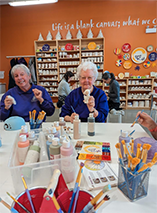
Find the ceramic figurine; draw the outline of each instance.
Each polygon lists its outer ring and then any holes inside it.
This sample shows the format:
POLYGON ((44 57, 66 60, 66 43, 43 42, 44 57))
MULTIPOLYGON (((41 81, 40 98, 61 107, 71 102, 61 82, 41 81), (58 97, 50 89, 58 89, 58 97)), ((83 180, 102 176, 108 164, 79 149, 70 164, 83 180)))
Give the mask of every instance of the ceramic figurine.
POLYGON ((98 38, 103 38, 103 35, 101 30, 101 28, 97 37, 98 38))
POLYGON ((47 40, 52 40, 52 36, 50 32, 50 30, 47 36, 47 40))
POLYGON ((77 35, 77 39, 81 39, 82 38, 82 34, 79 28, 77 35))
POLYGON ((40 41, 44 40, 41 34, 40 32, 38 40, 40 41))
POLYGON ((70 34, 70 30, 68 30, 68 32, 66 36, 66 39, 71 39, 72 37, 71 32, 70 34))
POLYGON ((56 40, 61 40, 61 35, 59 31, 58 32, 56 35, 56 40))
POLYGON ((91 30, 92 29, 90 29, 87 35, 87 38, 93 38, 93 34, 91 30))
POLYGON ((84 94, 84 103, 88 104, 88 102, 90 95, 90 90, 88 89, 86 89, 83 94, 84 94))

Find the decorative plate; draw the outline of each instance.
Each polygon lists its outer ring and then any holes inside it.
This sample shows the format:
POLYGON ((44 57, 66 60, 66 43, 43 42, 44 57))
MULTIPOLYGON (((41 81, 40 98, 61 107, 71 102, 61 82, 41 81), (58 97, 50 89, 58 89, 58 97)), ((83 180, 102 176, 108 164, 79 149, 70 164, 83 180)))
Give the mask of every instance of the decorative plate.
POLYGON ((150 61, 155 61, 157 58, 157 53, 155 52, 151 52, 153 53, 150 53, 148 57, 150 61))
POLYGON ((116 62, 116 66, 120 67, 122 64, 122 60, 118 59, 116 62))
POLYGON ((121 49, 119 48, 115 48, 114 50, 114 54, 119 55, 121 53, 121 49))
POLYGON ((149 52, 153 51, 154 47, 152 45, 148 45, 150 46, 146 46, 148 47, 146 48, 148 52, 149 52))
POLYGON ((145 61, 143 64, 144 67, 146 68, 150 67, 150 63, 151 64, 149 61, 145 61))
POLYGON ((129 53, 125 53, 123 56, 124 61, 125 60, 129 60, 130 58, 130 54, 129 53))
POLYGON ((48 44, 44 44, 42 47, 42 50, 45 51, 49 51, 50 47, 48 44))
POLYGON ((124 78, 124 74, 123 73, 119 73, 118 75, 119 79, 123 79, 124 78))
POLYGON ((123 67, 126 69, 130 69, 132 67, 132 63, 129 59, 127 62, 126 60, 123 64, 123 67))
POLYGON ((131 45, 129 43, 125 43, 122 47, 122 51, 126 53, 128 53, 131 49, 131 45))
POLYGON ((88 45, 88 49, 90 50, 94 50, 97 46, 95 42, 90 42, 88 45))
POLYGON ((138 64, 142 63, 146 60, 147 56, 147 52, 144 48, 140 47, 139 47, 135 49, 134 49, 131 55, 131 58, 134 63, 138 64))
POLYGON ((65 46, 65 50, 73 50, 73 45, 71 43, 67 43, 65 46))

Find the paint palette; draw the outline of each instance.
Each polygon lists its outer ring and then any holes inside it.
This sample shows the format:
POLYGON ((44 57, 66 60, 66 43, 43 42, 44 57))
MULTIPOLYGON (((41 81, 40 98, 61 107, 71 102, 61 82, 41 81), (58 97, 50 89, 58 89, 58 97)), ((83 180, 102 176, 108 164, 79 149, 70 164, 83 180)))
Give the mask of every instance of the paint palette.
POLYGON ((108 142, 102 142, 84 141, 77 141, 75 148, 78 152, 78 159, 81 160, 92 160, 107 161, 111 162, 111 154, 110 143, 108 142))

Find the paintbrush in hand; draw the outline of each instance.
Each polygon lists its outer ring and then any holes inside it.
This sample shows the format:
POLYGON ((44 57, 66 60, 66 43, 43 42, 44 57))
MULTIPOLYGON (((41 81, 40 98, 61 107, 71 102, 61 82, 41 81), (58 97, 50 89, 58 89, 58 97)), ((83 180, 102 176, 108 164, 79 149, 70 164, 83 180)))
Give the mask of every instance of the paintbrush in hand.
POLYGON ((131 126, 132 127, 133 127, 138 119, 139 119, 140 115, 144 110, 141 111, 141 112, 137 117, 131 126))

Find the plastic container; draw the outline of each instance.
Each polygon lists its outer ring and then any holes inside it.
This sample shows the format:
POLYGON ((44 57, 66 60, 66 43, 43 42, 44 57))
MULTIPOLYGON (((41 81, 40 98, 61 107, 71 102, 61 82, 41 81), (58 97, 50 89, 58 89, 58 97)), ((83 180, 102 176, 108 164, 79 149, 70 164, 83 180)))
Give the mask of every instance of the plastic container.
POLYGON ((64 122, 64 117, 60 117, 59 119, 59 123, 61 136, 65 135, 64 127, 66 124, 65 120, 64 122))
MULTIPOLYGON (((8 165, 10 169, 12 180, 14 186, 15 192, 15 194, 20 194, 24 189, 23 183, 21 179, 21 170, 24 168, 31 168, 30 171, 30 175, 27 177, 24 173, 23 175, 26 181, 27 185, 29 189, 32 187, 42 186, 47 187, 52 176, 54 169, 60 169, 61 171, 62 172, 61 164, 61 158, 53 160, 47 160, 40 162, 34 163, 27 165, 19 165, 18 156, 18 148, 17 144, 19 140, 19 134, 17 134, 13 147, 12 147, 8 165)), ((79 167, 76 161, 77 153, 73 146, 73 152, 71 156, 72 157, 68 157, 71 163, 71 167, 72 167, 74 173, 74 177, 73 179, 75 180, 77 173, 76 175, 75 169, 76 171, 80 168, 79 167)), ((43 132, 40 132, 39 143, 46 147, 46 139, 43 132)), ((64 179, 66 183, 69 181, 66 176, 62 173, 63 174, 64 179)), ((67 159, 65 156, 62 160, 67 159)))
POLYGON ((29 132, 28 133, 29 136, 28 137, 29 143, 30 141, 30 146, 34 144, 34 142, 37 138, 34 131, 33 130, 29 132))
POLYGON ((20 165, 24 164, 27 154, 29 147, 29 140, 26 139, 26 135, 21 135, 19 136, 18 149, 18 158, 20 165))
POLYGON ((150 169, 145 171, 146 172, 141 172, 137 174, 133 174, 126 169, 126 167, 125 167, 120 164, 119 163, 118 181, 118 187, 123 193, 130 201, 135 201, 141 198, 146 196, 148 191, 148 187, 149 179, 150 169))
POLYGON ((52 141, 54 137, 55 136, 50 134, 47 136, 48 138, 47 142, 46 140, 47 150, 48 157, 50 160, 50 157, 49 148, 52 143, 52 141))
POLYGON ((73 123, 73 130, 74 134, 73 132, 73 138, 76 139, 80 139, 81 137, 81 122, 79 118, 79 115, 76 115, 74 120, 73 123))
POLYGON ((126 131, 122 131, 120 136, 119 137, 119 141, 121 144, 121 149, 122 157, 125 158, 124 154, 123 145, 121 142, 123 139, 125 142, 127 149, 128 147, 128 152, 129 150, 128 146, 129 148, 130 138, 128 135, 128 132, 126 131))
POLYGON ((57 138, 53 138, 51 145, 49 147, 50 160, 52 160, 60 158, 60 150, 61 144, 59 143, 59 139, 57 138))
POLYGON ((93 117, 93 113, 90 113, 88 119, 87 118, 88 122, 88 135, 90 136, 94 136, 95 134, 95 118, 93 117))
POLYGON ((72 158, 71 158, 73 154, 73 147, 70 143, 70 141, 64 140, 60 149, 61 159, 61 167, 63 174, 66 178, 69 181, 67 182, 72 182, 74 179, 74 170, 73 165, 72 158))
POLYGON ((36 140, 35 140, 33 145, 31 145, 28 152, 25 160, 24 165, 38 162, 39 158, 40 149, 39 144, 40 143, 36 140))
POLYGON ((22 127, 21 125, 21 130, 19 135, 26 135, 26 137, 29 137, 27 125, 23 125, 22 127))

